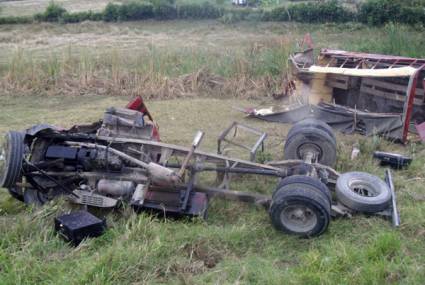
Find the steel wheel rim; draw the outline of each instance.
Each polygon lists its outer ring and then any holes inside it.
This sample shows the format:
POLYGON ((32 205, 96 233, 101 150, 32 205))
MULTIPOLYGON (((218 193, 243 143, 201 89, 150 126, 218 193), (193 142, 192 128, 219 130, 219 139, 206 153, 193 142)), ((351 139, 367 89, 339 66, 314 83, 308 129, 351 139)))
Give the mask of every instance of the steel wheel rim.
POLYGON ((379 195, 380 194, 373 185, 367 182, 361 180, 355 179, 353 179, 348 182, 349 189, 354 193, 360 196, 365 197, 375 197, 379 195))
POLYGON ((318 219, 316 213, 310 208, 304 205, 297 204, 295 205, 290 205, 284 208, 281 213, 280 218, 283 225, 293 232, 297 232, 301 233, 306 232, 313 230, 317 223, 318 219))

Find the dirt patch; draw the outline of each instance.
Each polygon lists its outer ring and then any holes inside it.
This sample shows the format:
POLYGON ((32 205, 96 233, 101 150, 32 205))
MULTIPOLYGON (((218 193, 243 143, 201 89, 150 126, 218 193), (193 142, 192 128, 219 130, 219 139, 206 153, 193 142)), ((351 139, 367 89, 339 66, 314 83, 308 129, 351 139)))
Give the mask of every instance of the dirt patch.
POLYGON ((188 255, 190 260, 194 260, 194 264, 201 262, 203 266, 209 269, 214 268, 223 258, 223 254, 222 250, 218 250, 211 246, 208 242, 204 240, 200 240, 192 244, 187 244, 184 248, 188 255))

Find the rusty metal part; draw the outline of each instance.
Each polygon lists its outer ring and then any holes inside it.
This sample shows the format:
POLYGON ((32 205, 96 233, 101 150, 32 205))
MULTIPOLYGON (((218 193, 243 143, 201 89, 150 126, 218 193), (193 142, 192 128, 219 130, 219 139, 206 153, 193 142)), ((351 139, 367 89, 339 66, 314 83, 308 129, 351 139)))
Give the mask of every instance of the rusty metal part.
POLYGON ((194 139, 191 147, 182 164, 180 169, 178 173, 178 176, 182 179, 184 174, 186 170, 186 168, 196 149, 198 147, 202 140, 204 135, 204 133, 200 131, 198 131, 194 139))
POLYGON ((141 167, 146 169, 152 178, 152 182, 160 184, 172 185, 178 182, 178 178, 177 174, 173 171, 167 168, 153 162, 147 163, 126 154, 125 153, 113 148, 98 144, 88 143, 75 142, 67 141, 66 144, 73 146, 77 146, 81 147, 82 146, 90 148, 100 148, 115 154, 124 159, 141 167))

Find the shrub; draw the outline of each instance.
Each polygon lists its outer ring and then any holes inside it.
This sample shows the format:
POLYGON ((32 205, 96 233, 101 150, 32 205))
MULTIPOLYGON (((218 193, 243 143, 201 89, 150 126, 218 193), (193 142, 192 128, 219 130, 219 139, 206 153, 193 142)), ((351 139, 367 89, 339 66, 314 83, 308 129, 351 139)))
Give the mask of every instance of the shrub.
POLYGON ((420 7, 402 7, 400 11, 399 10, 400 13, 398 21, 401 23, 409 24, 410 25, 421 24, 425 25, 425 9, 420 7))
POLYGON ((382 25, 389 22, 397 22, 409 24, 425 24, 425 10, 424 6, 417 2, 413 1, 409 1, 405 2, 390 0, 368 0, 367 2, 363 3, 360 7, 359 13, 358 17, 361 22, 366 23, 372 25, 382 25))
POLYGON ((187 3, 179 5, 177 9, 178 18, 183 19, 210 19, 217 18, 221 17, 223 13, 222 9, 208 2, 204 2, 200 3, 187 3))
POLYGON ((33 22, 33 17, 29 16, 8 16, 4 17, 0 17, 0 25, 5 24, 25 24, 33 22))
POLYGON ((44 12, 35 15, 35 19, 41 21, 54 22, 59 21, 59 19, 68 11, 61 6, 51 1, 44 12))
POLYGON ((312 3, 292 5, 288 7, 288 11, 290 20, 294 20, 300 22, 318 23, 331 22, 346 22, 351 21, 355 18, 354 13, 349 11, 342 6, 339 2, 335 0, 331 1, 318 4, 312 4, 312 3))
POLYGON ((67 12, 62 15, 60 19, 60 22, 67 23, 76 23, 86 21, 99 21, 103 20, 103 13, 101 12, 97 12, 89 11, 87 12, 83 12, 69 13, 67 12))
POLYGON ((154 16, 153 7, 154 6, 150 3, 144 2, 138 2, 134 1, 127 4, 124 4, 119 7, 118 12, 119 16, 119 20, 123 21, 130 20, 139 20, 151 18, 154 16))
POLYGON ((290 20, 288 10, 286 7, 282 6, 274 8, 273 9, 264 11, 262 16, 262 20, 267 21, 286 21, 290 20))
POLYGON ((111 3, 107 3, 109 4, 105 7, 103 14, 103 20, 107 22, 116 21, 118 20, 119 16, 119 5, 111 3))
POLYGON ((401 10, 401 5, 395 1, 387 0, 369 0, 361 5, 360 8, 358 17, 361 22, 373 25, 381 25, 387 22, 391 21, 395 21, 399 18, 398 15, 400 8, 401 10))
POLYGON ((177 16, 177 10, 175 6, 174 0, 150 0, 153 6, 153 13, 155 17, 156 18, 162 20, 171 19, 175 19, 177 16))
POLYGON ((300 22, 316 23, 321 22, 346 22, 351 21, 355 19, 354 13, 348 10, 336 1, 332 0, 332 1, 320 3, 319 4, 305 3, 291 5, 287 8, 283 6, 276 7, 268 11, 263 14, 263 20, 274 21, 285 21, 292 20, 300 22))

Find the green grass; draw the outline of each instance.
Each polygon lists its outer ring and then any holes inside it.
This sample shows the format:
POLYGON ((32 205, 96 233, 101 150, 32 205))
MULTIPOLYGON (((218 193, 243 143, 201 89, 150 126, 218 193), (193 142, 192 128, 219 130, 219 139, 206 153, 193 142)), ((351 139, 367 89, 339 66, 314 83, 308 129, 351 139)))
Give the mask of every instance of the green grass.
MULTIPOLYGON (((72 208, 67 202, 59 200, 38 209, 28 209, 13 199, 2 189, 0 198, 0 284, 376 284, 423 284, 425 280, 425 209, 423 187, 425 168, 425 149, 423 145, 399 146, 379 139, 337 134, 339 153, 337 167, 340 171, 356 170, 367 171, 382 177, 384 170, 372 160, 372 151, 376 149, 400 152, 414 156, 414 161, 408 169, 394 172, 402 223, 400 229, 393 229, 388 221, 378 217, 355 216, 351 219, 340 218, 332 221, 329 230, 322 236, 312 239, 300 239, 279 233, 273 229, 265 210, 249 205, 212 199, 207 220, 163 220, 144 214, 137 215, 127 208, 97 214, 106 215, 109 228, 103 237, 84 241, 78 248, 69 247, 53 232, 53 217, 72 208), (358 160, 352 161, 348 159, 351 147, 355 142, 361 146, 361 154, 358 160)), ((160 127, 160 131, 164 141, 185 145, 189 144, 196 130, 201 129, 207 133, 201 149, 214 151, 218 133, 234 120, 247 123, 268 132, 267 151, 277 159, 281 158, 282 142, 289 126, 245 119, 240 113, 231 110, 231 106, 256 106, 259 101, 204 99, 182 99, 147 102, 160 127)), ((0 134, 10 129, 22 129, 39 122, 46 122, 67 127, 77 123, 89 122, 101 117, 103 110, 110 105, 123 106, 128 98, 92 96, 17 97, 1 96, 0 101, 0 134)), ((273 182, 261 178, 245 179, 233 184, 234 189, 271 193, 273 182)))
MULTIPOLYGON (((370 28, 359 24, 315 25, 245 22, 227 25, 214 21, 144 21, 132 23, 86 23, 67 25, 45 24, 0 26, 0 135, 11 129, 19 130, 41 122, 68 127, 74 124, 96 121, 108 106, 124 106, 131 95, 142 94, 147 98, 179 98, 174 100, 149 101, 148 105, 160 126, 163 141, 188 146, 196 131, 201 128, 207 134, 201 146, 202 150, 215 151, 217 135, 233 121, 241 121, 268 132, 265 157, 282 158, 283 140, 289 126, 246 119, 231 108, 273 104, 267 97, 276 89, 280 89, 281 75, 287 71, 286 58, 306 32, 311 32, 317 48, 326 47, 424 57, 423 29, 392 25, 380 28, 370 28), (235 99, 255 97, 265 102, 235 99), (97 94, 124 95, 120 96, 93 96, 97 94), (211 88, 211 82, 222 84, 211 88)), ((3 188, 0 192, 0 284, 305 284, 425 284, 425 197, 423 184, 425 179, 425 146, 420 144, 395 145, 381 139, 338 135, 338 151, 337 170, 342 172, 356 170, 370 172, 383 178, 384 169, 371 159, 374 150, 393 151, 410 155, 415 159, 408 169, 394 172, 402 223, 400 230, 391 228, 389 221, 376 217, 356 216, 351 219, 333 219, 328 231, 322 237, 306 240, 281 234, 271 227, 267 213, 262 209, 239 203, 211 200, 208 220, 160 220, 145 214, 136 215, 129 209, 98 213, 106 215, 109 228, 104 236, 86 241, 78 248, 71 248, 53 233, 53 217, 72 208, 66 201, 55 201, 40 209, 29 209, 11 198, 3 188), (354 144, 360 145, 361 153, 357 160, 350 160, 349 155, 354 144)), ((271 193, 275 181, 263 178, 240 179, 233 185, 234 189, 271 193)))

